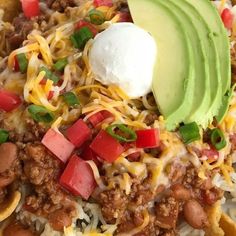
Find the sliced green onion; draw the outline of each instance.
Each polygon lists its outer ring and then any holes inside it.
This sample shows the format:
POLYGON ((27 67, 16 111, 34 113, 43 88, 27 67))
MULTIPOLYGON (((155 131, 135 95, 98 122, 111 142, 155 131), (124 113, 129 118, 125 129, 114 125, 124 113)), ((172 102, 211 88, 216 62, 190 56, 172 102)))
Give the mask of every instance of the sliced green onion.
POLYGON ((28 65, 28 61, 25 54, 23 53, 18 54, 16 55, 19 66, 20 72, 22 73, 26 73, 28 65))
POLYGON ((210 136, 211 144, 218 150, 220 150, 226 146, 226 144, 227 144, 223 133, 220 129, 216 128, 212 130, 210 136))
POLYGON ((97 25, 102 25, 100 24, 104 23, 105 19, 105 17, 103 13, 103 12, 100 11, 95 9, 93 9, 88 13, 91 23, 97 25))
POLYGON ((47 74, 44 76, 48 79, 52 80, 54 83, 55 84, 57 84, 60 79, 60 77, 56 75, 51 71, 47 68, 43 66, 40 68, 40 72, 43 71, 47 74))
POLYGON ((77 96, 72 92, 68 92, 66 93, 65 93, 62 95, 64 99, 64 101, 68 104, 66 105, 72 106, 79 105, 80 103, 80 102, 77 96))
POLYGON ((132 142, 136 140, 137 139, 137 135, 136 134, 134 130, 133 132, 133 130, 126 127, 125 125, 121 124, 113 124, 115 125, 111 125, 106 128, 106 132, 108 132, 111 136, 119 141, 124 142, 132 142), (115 130, 117 129, 123 132, 124 133, 124 136, 118 135, 120 134, 117 134, 115 130), (129 136, 128 138, 124 137, 125 136, 129 136))
POLYGON ((70 38, 74 47, 79 49, 83 49, 83 48, 89 39, 93 38, 93 34, 89 28, 87 27, 83 27, 77 31, 72 35, 71 36, 70 38))
POLYGON ((196 122, 191 122, 193 123, 190 123, 180 127, 179 130, 179 131, 184 143, 187 144, 191 143, 192 142, 200 139, 201 138, 198 125, 197 126, 196 122))
POLYGON ((38 122, 49 123, 53 121, 54 119, 54 115, 49 111, 45 108, 41 106, 35 105, 31 105, 28 107, 28 111, 34 120, 38 122))
POLYGON ((0 129, 0 144, 4 143, 8 140, 9 134, 9 132, 3 129, 0 129))
POLYGON ((68 59, 66 58, 65 58, 58 60, 54 65, 54 69, 58 71, 63 71, 65 67, 68 63, 68 59))

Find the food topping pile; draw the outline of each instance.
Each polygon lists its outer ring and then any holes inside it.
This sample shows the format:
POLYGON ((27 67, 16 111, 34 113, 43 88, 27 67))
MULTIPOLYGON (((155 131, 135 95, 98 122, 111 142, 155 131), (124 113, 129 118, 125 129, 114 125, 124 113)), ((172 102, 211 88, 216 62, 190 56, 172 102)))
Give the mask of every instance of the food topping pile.
POLYGON ((227 230, 232 236, 236 231, 236 175, 235 171, 236 155, 236 104, 234 70, 236 65, 234 8, 231 2, 199 0, 128 0, 82 0, 22 1, 22 12, 9 23, 3 20, 4 11, 0 23, 0 211, 1 232, 3 236, 76 236, 84 235, 88 236, 115 235, 153 236, 226 235, 227 230), (232 64, 232 80, 230 70, 230 56, 232 64))

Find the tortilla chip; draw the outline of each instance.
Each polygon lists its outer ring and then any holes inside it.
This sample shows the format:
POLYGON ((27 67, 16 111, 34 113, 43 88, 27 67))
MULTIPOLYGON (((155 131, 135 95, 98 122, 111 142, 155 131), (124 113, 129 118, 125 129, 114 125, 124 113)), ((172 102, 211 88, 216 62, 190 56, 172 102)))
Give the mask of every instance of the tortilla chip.
POLYGON ((223 213, 220 219, 220 227, 224 230, 225 234, 225 236, 231 236, 236 235, 236 224, 227 214, 223 213))
POLYGON ((5 21, 11 22, 15 16, 16 17, 18 15, 21 9, 21 5, 19 0, 0 0, 0 9, 2 9, 4 10, 4 14, 3 19, 5 21))
POLYGON ((20 201, 21 197, 21 193, 19 191, 15 191, 10 195, 8 199, 1 204, 0 211, 0 222, 8 218, 15 210, 20 201))
POLYGON ((218 201, 212 206, 207 208, 207 213, 209 221, 209 228, 208 228, 204 231, 206 232, 205 236, 224 236, 225 234, 220 225, 219 224, 220 219, 222 214, 221 205, 220 201, 218 201))

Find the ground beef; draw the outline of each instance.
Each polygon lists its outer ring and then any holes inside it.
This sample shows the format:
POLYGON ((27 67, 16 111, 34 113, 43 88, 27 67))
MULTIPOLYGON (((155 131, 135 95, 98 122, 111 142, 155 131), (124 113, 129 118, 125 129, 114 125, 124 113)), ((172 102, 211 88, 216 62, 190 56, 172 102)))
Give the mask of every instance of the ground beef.
POLYGON ((194 197, 200 202, 204 205, 210 205, 214 204, 217 200, 221 199, 223 195, 223 191, 220 189, 212 185, 211 177, 213 173, 206 173, 207 179, 204 180, 198 177, 198 173, 194 167, 192 166, 191 166, 187 168, 186 174, 184 177, 183 181, 183 185, 190 189, 191 189, 192 192, 194 197))
POLYGON ((155 207, 156 217, 156 223, 160 228, 169 229, 175 229, 178 217, 179 211, 179 203, 175 198, 171 197, 166 197, 168 198, 163 198, 161 202, 157 203, 155 207))
POLYGON ((5 188, 0 188, 0 204, 4 201, 7 195, 7 189, 5 188))
MULTIPOLYGON (((117 233, 127 232, 128 231, 139 226, 143 223, 143 211, 145 208, 148 212, 148 204, 155 199, 157 195, 161 197, 160 193, 164 192, 165 188, 162 184, 156 189, 151 189, 151 179, 149 175, 143 182, 133 179, 133 182, 130 195, 126 195, 123 191, 118 188, 104 191, 97 197, 98 201, 101 206, 103 216, 107 223, 114 223, 118 222, 118 226, 117 233)), ((155 215, 150 215, 150 221, 147 227, 141 232, 140 236, 142 235, 145 236, 158 235, 159 229, 155 222, 155 215)))
POLYGON ((137 181, 134 180, 134 184, 132 186, 131 195, 130 193, 129 200, 129 205, 142 206, 146 205, 147 204, 151 201, 159 194, 165 190, 165 187, 162 185, 160 185, 157 189, 153 189, 151 186, 151 178, 148 177, 141 183, 137 181))
POLYGON ((167 189, 161 185, 156 190, 152 190, 151 185, 151 176, 149 176, 143 181, 132 179, 131 193, 129 195, 125 195, 124 191, 118 188, 104 191, 98 196, 98 200, 101 205, 102 213, 107 223, 118 223, 118 227, 116 233, 120 233, 127 232, 139 226, 143 223, 143 210, 148 211, 150 220, 148 225, 140 232, 135 236, 171 236, 178 235, 176 227, 178 223, 179 216, 183 214, 185 203, 191 199, 197 202, 202 209, 203 213, 205 207, 213 204, 222 197, 223 191, 213 186, 211 181, 212 175, 211 173, 206 173, 208 178, 205 181, 198 177, 198 173, 195 167, 191 166, 182 168, 176 164, 172 163, 173 171, 175 170, 175 175, 171 169, 169 177, 172 182, 171 188, 167 189))
POLYGON ((118 189, 113 189, 102 192, 101 195, 100 193, 97 199, 101 205, 102 215, 103 213, 104 218, 107 222, 108 223, 115 223, 118 218, 122 218, 125 212, 125 210, 127 207, 128 199, 124 192, 122 190, 118 189))
POLYGON ((51 8, 53 10, 61 12, 64 12, 67 7, 74 7, 75 5, 75 1, 73 0, 46 0, 46 2, 49 8, 51 8))
POLYGON ((20 157, 23 162, 23 170, 22 181, 29 183, 32 187, 32 192, 26 199, 26 209, 36 213, 37 214, 46 216, 51 213, 65 206, 66 202, 71 199, 71 203, 73 201, 69 193, 65 192, 58 183, 58 178, 60 173, 62 169, 62 164, 51 154, 47 150, 41 143, 27 143, 20 153, 20 157))
POLYGON ((15 17, 13 20, 12 24, 14 27, 14 31, 10 32, 7 36, 8 40, 11 50, 13 50, 20 47, 21 46, 23 41, 26 39, 28 34, 33 30, 34 26, 34 22, 32 21, 30 21, 22 15, 23 16, 15 17))
POLYGON ((46 132, 46 128, 41 124, 29 118, 25 118, 24 120, 25 130, 23 133, 17 133, 15 129, 7 124, 7 119, 5 119, 0 127, 9 131, 9 140, 15 143, 20 143, 18 142, 25 143, 39 141, 41 141, 43 137, 46 132))
POLYGON ((158 121, 158 114, 154 112, 153 112, 149 114, 148 114, 145 119, 144 122, 149 126, 153 124, 157 119, 158 121))
POLYGON ((157 225, 155 220, 156 218, 154 214, 150 214, 149 217, 149 222, 148 226, 145 227, 142 231, 135 235, 136 236, 159 236, 160 230, 160 229, 157 225))

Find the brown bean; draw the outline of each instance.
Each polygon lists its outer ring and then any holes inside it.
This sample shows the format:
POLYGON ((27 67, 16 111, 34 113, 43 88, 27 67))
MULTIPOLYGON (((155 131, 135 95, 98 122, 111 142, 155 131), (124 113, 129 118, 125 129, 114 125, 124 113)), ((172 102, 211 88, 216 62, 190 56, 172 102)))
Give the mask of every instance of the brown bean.
POLYGON ((2 173, 9 169, 14 161, 16 160, 17 156, 17 146, 15 144, 11 143, 4 143, 0 145, 0 173, 2 173))
POLYGON ((1 235, 6 236, 35 236, 35 234, 31 231, 29 230, 31 229, 26 228, 22 225, 20 223, 14 222, 12 223, 11 223, 3 230, 3 234, 1 235))
POLYGON ((185 201, 190 199, 191 197, 191 191, 185 187, 181 184, 176 184, 171 187, 173 195, 173 196, 175 199, 185 201))
POLYGON ((3 188, 7 186, 12 183, 15 179, 15 174, 13 173, 12 175, 6 176, 0 176, 0 188, 3 188))
POLYGON ((188 200, 184 205, 184 215, 186 222, 194 228, 197 229, 202 229, 209 224, 208 223, 207 215, 204 210, 202 206, 198 203, 198 201, 191 199, 192 200, 188 200))
POLYGON ((65 210, 61 209, 54 212, 49 215, 49 222, 52 228, 57 231, 63 231, 64 227, 67 227, 71 225, 72 223, 72 221, 69 215, 65 210))

